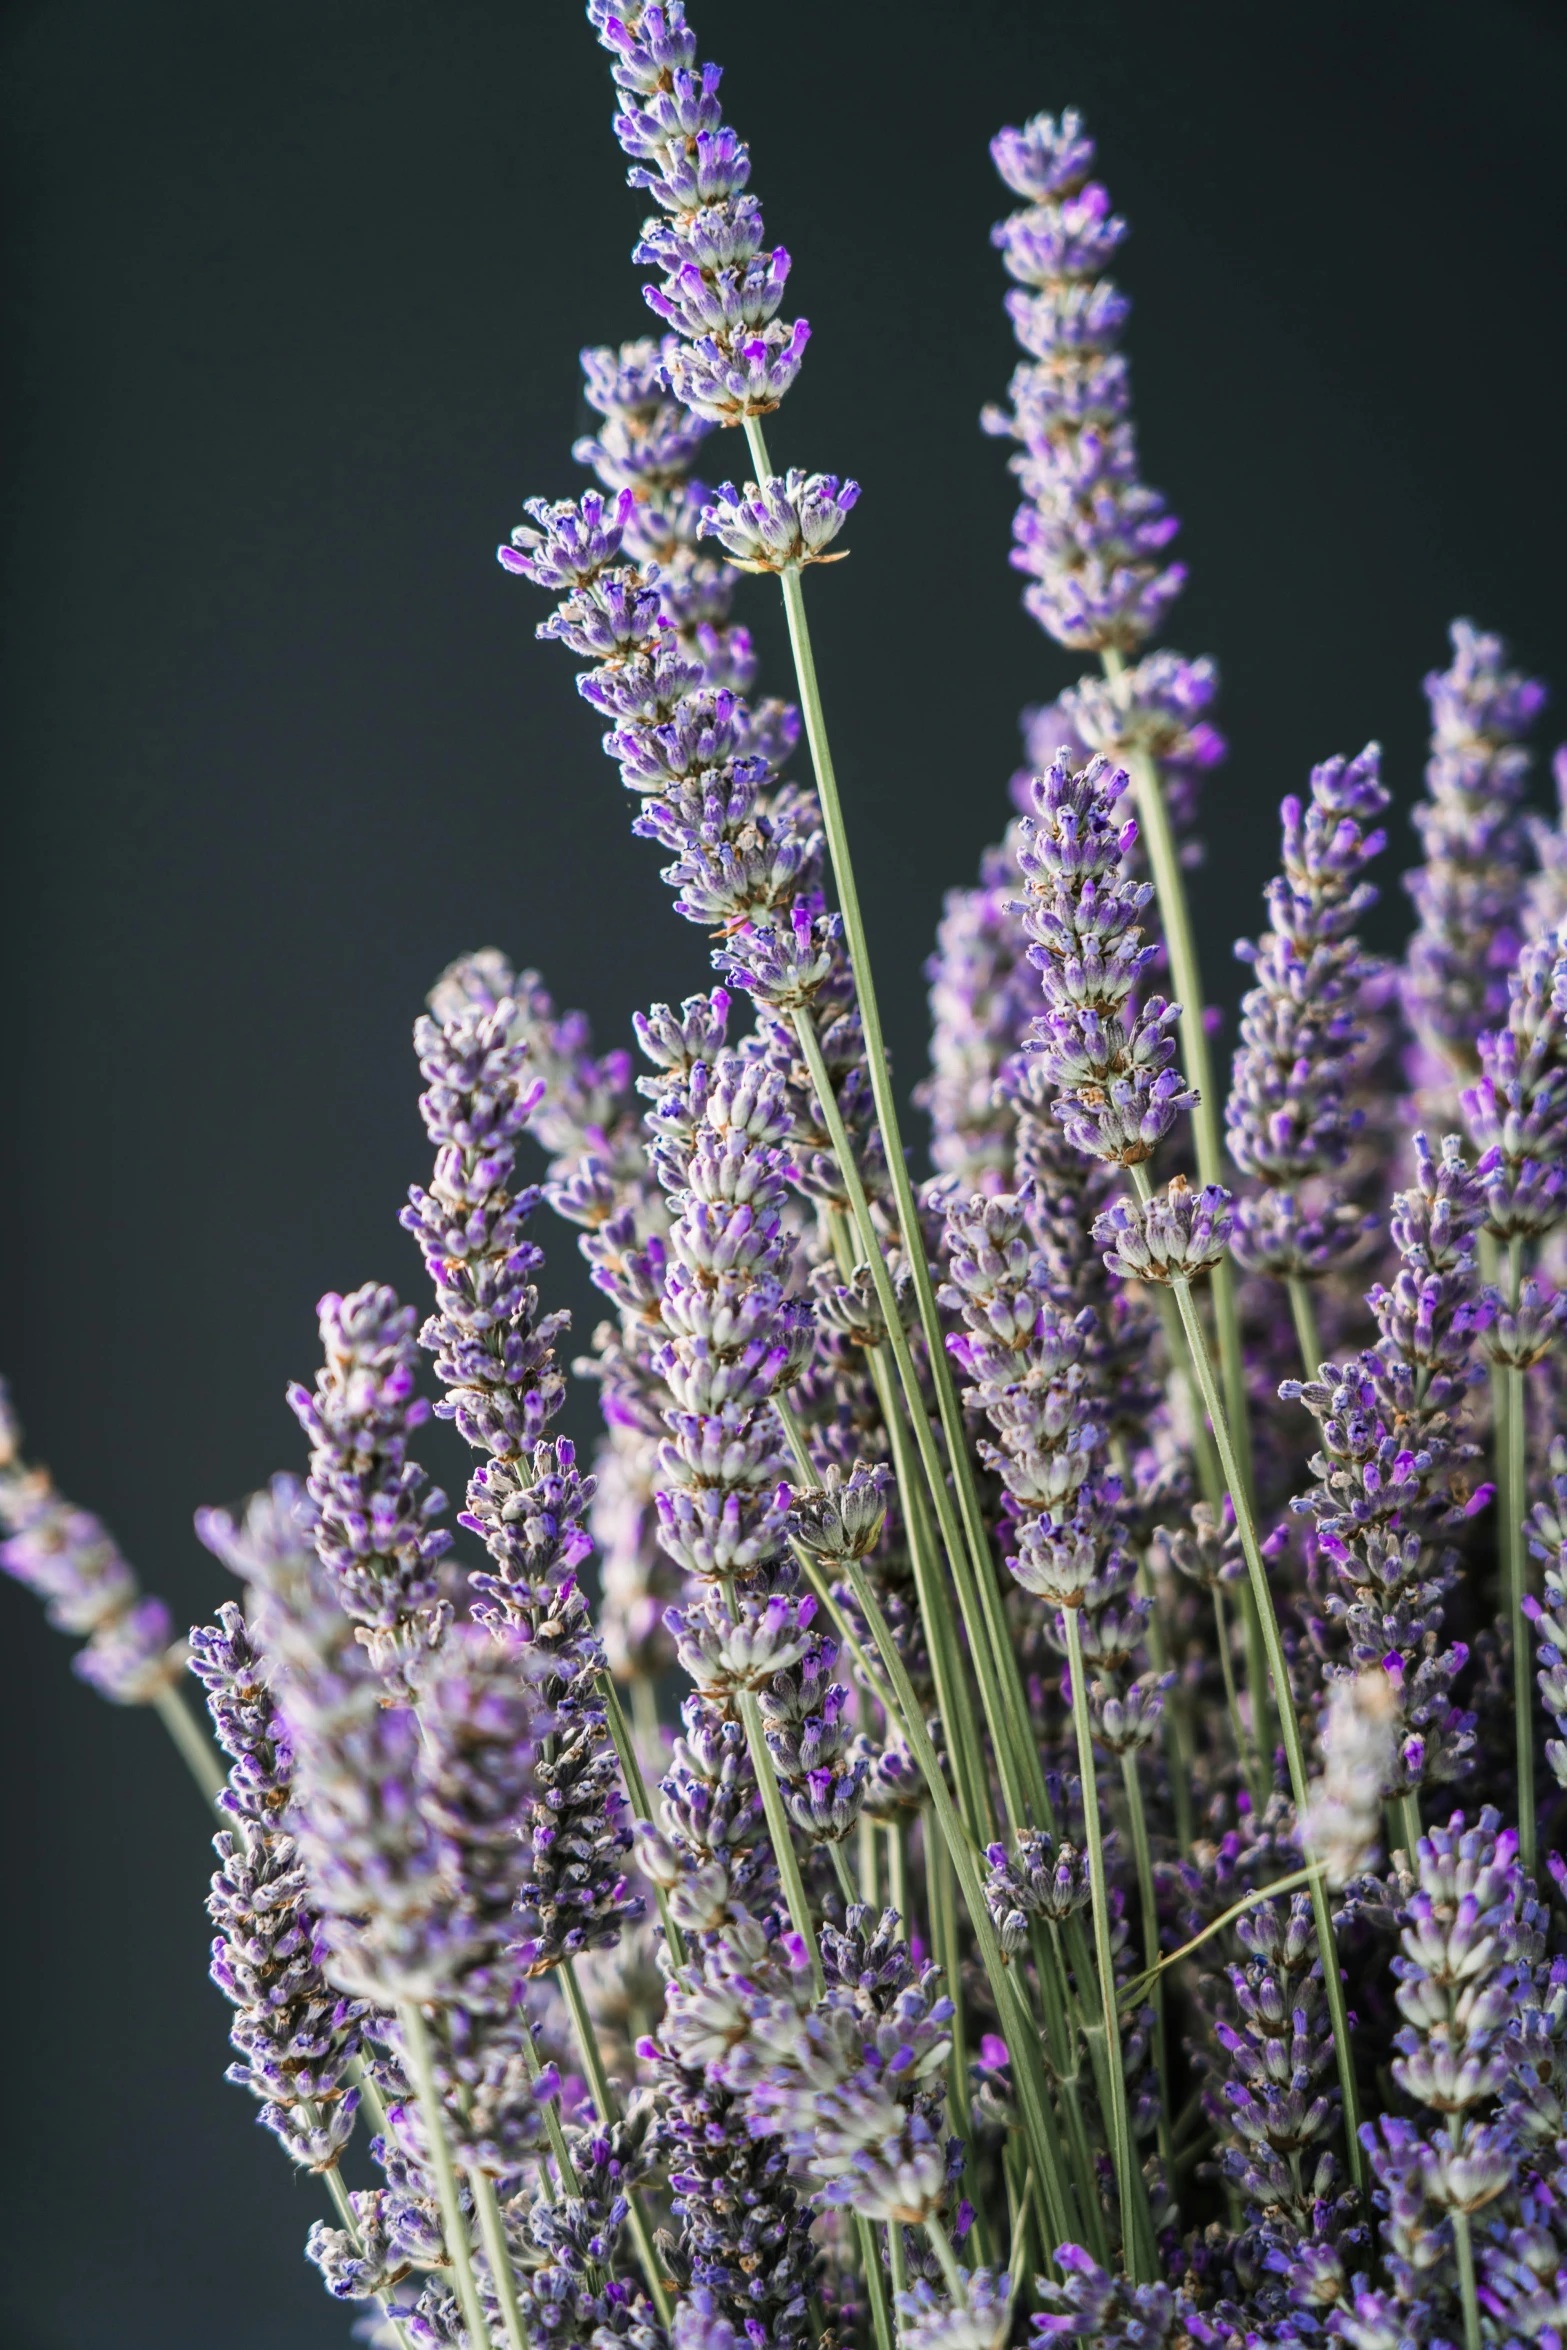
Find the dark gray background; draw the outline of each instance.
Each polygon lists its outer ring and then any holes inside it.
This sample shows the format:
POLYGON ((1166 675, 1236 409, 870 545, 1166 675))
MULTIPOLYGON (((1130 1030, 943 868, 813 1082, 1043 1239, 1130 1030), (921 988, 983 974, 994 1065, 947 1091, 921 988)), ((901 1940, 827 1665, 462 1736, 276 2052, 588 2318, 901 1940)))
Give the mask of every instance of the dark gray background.
MULTIPOLYGON (((301 1459, 282 1384, 315 1366, 314 1297, 372 1276, 419 1288, 395 1205, 426 1167, 407 1032, 432 974, 463 947, 501 942, 618 1041, 634 1006, 703 982, 704 944, 675 918, 559 650, 532 641, 544 601, 492 562, 525 494, 573 491, 578 345, 644 331, 630 244, 641 212, 610 136, 606 64, 566 0, 53 1, 10 8, 3 23, 5 451, 3 914, 7 1055, 0 1354, 35 1447, 187 1620, 222 1595, 189 1514, 301 1459)), ((866 485, 845 563, 813 587, 824 681, 901 1079, 923 1064, 922 964, 942 897, 1001 827, 1018 711, 1076 671, 1022 616, 1005 559, 1013 486, 974 420, 1014 364, 987 227, 1005 206, 985 153, 990 131, 1041 106, 1084 105, 1133 240, 1124 257, 1145 468, 1182 514, 1192 578, 1171 641, 1220 657, 1232 761, 1210 788, 1213 859, 1196 892, 1212 984, 1234 997, 1229 949, 1272 862, 1276 801, 1313 759, 1380 734, 1405 803, 1422 759, 1419 683, 1456 611, 1507 631, 1530 666, 1561 675, 1563 113, 1567 19, 1521 0, 1163 5, 701 0, 696 12, 816 336, 773 436, 775 460, 852 472, 866 485)), ((321 2204, 221 2082, 226 2011, 205 1981, 204 1822, 155 1721, 113 1713, 79 1686, 28 1595, 0 1588, 6 1812, 1 2335, 9 2350, 261 2350, 348 2338, 298 2249, 321 2204)), ((592 1314, 568 1238, 553 1230, 553 1292, 592 1314)), ((784 650, 761 582, 744 597, 782 691, 784 650)))

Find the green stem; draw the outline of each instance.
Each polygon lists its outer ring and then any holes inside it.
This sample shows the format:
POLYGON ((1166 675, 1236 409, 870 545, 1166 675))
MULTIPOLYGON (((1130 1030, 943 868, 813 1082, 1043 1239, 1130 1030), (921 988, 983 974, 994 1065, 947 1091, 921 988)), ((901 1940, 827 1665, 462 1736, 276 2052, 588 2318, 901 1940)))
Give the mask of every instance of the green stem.
MULTIPOLYGON (((608 2126, 619 2118, 618 2103, 607 2075, 587 2004, 573 1962, 567 1958, 558 1970, 561 1986, 572 2020, 585 2075, 600 2118, 608 2126)), ((633 2187, 628 2194, 628 2224, 659 2320, 667 2328, 673 2320, 640 2190, 633 2187)))
POLYGON ((1468 2213, 1455 2209, 1451 2214, 1456 2262, 1463 2315, 1465 2350, 1480 2350, 1482 2340, 1476 2282, 1474 2254, 1468 2213))
MULTIPOLYGON (((1043 1771, 1031 1738, 1016 1656, 1002 1623, 994 1635, 988 1617, 989 1598, 1000 1606, 989 1561, 978 1587, 956 1517, 891 1280, 852 1149, 810 1015, 802 1010, 795 1013, 794 1026, 849 1197, 861 1246, 871 1273, 924 1473, 934 1505, 976 1676, 1009 1817, 1015 1826, 1044 1815, 1043 1771)), ((938 1327, 930 1369, 946 1371, 944 1341, 938 1327)), ((939 1624, 939 1614, 925 1613, 927 1631, 939 1624)), ((922 1608, 929 1610, 935 1595, 922 1596, 922 1608)))
POLYGON ((1014 2066, 1020 2112, 1031 2159, 1043 2184, 1052 2222, 1063 2227, 1058 2243, 1069 2233, 1069 2208, 1054 2151, 1053 2136, 1047 2118, 1048 2099, 1037 2033, 1021 2001, 997 1939, 985 1897, 977 1849, 963 1828, 891 1630, 858 1562, 845 1561, 844 1571, 898 1702, 908 1744, 930 1795, 936 1822, 951 1856, 980 1959, 1000 2016, 1014 2066))
POLYGON ((482 2169, 472 2165, 465 2170, 476 2207, 481 2239, 505 2330, 508 2350, 532 2350, 517 2298, 514 2272, 494 2182, 482 2169))
MULTIPOLYGON (((180 1688, 165 1685, 151 1702, 207 1804, 215 1805, 227 1786, 227 1772, 218 1752, 194 1716, 180 1688)), ((237 1837, 242 1833, 238 1823, 225 1815, 225 1823, 237 1837)))
POLYGON ((1409 1790, 1399 1797, 1398 1811, 1401 1830, 1406 1842, 1408 1863, 1413 1870, 1417 1865, 1417 1854, 1422 1832, 1419 1799, 1417 1791, 1409 1790))
POLYGON ((1248 1735, 1241 1712, 1230 1647, 1230 1633, 1222 1586, 1216 1583, 1211 1587, 1220 1665, 1227 1705, 1238 1761, 1253 1779, 1254 1802, 1259 1798, 1259 1782, 1255 1749, 1248 1735))
MULTIPOLYGON (((1504 1574, 1512 1645, 1519 1851, 1524 1872, 1533 1877, 1536 1867, 1536 1802, 1534 1776, 1534 1724, 1535 1668, 1529 1626, 1523 1604, 1527 1590, 1528 1566, 1524 1527, 1528 1506, 1524 1374, 1518 1367, 1504 1366, 1499 1384, 1502 1409, 1498 1438, 1504 1574)), ((1522 1238, 1514 1236, 1509 1243, 1508 1284, 1511 1308, 1517 1312, 1522 1282, 1522 1238)))
MULTIPOLYGON (((560 2116, 558 2095, 540 2100, 547 2135, 564 2190, 574 2198, 580 2196, 580 2187, 560 2116)), ((520 2043, 523 2062, 531 2082, 537 2086, 541 2073, 531 2030, 524 2028, 520 2043)), ((547 2165, 541 2165, 548 2199, 553 2202, 554 2196, 549 2187, 547 2165)))
MULTIPOLYGON (((1271 1590, 1257 1536, 1248 1489, 1244 1483, 1188 1281, 1172 1282, 1186 1334, 1189 1353, 1219 1449, 1235 1513, 1270 1671, 1297 1819, 1305 1819, 1308 1799, 1305 1758, 1271 1590)), ((1344 1990, 1326 1887, 1320 1875, 1311 1877, 1311 1897, 1335 2048, 1350 2172, 1356 2188, 1365 2193, 1364 2153, 1359 2140, 1359 2105, 1344 1990)), ((1145 1169, 1133 1169, 1143 1199, 1150 1193, 1145 1169)))
POLYGON ((949 2295, 955 2309, 966 2310, 968 2305, 965 2282, 948 2235, 939 2217, 933 2213, 924 2220, 925 2229, 942 2271, 949 2295))
POLYGON ((825 1994, 825 1981, 816 1933, 787 1814, 772 1758, 767 1748, 758 1701, 754 1692, 745 1688, 736 1695, 753 1770, 759 1784, 770 1837, 792 1923, 808 1951, 814 1997, 819 2001, 825 1994))
POLYGON ((903 1822, 900 1817, 895 1816, 886 1823, 885 1831, 888 1883, 888 1905, 898 1916, 907 1939, 911 1925, 907 1876, 907 1855, 903 1822))
POLYGON ((861 2271, 870 2301, 876 2350, 893 2350, 893 2339, 885 2276, 873 2222, 859 2214, 855 2214, 855 2229, 859 2250, 861 2271))
POLYGON ((1108 1888, 1086 1678, 1077 1606, 1069 1605, 1061 1609, 1066 1631, 1091 1892, 1091 1911, 1106 2055, 1105 2077, 1108 2094, 1112 2154, 1121 2206, 1123 2249, 1128 2275, 1134 2283, 1153 2281, 1144 2270, 1143 2249, 1137 2215, 1139 2196, 1126 2093, 1113 1965, 1108 1888))
POLYGON ((907 2290, 907 2273, 901 2221, 888 2221, 886 2225, 888 2256, 894 2305, 907 2290))
POLYGON ((446 2136, 428 2028, 417 2001, 399 2002, 397 2011, 411 2084, 422 2116, 425 2147, 434 2179, 447 2252, 451 2262, 458 2302, 473 2350, 490 2350, 490 2340, 472 2261, 467 2223, 462 2213, 457 2176, 446 2136))
POLYGON ((1167 2175, 1173 2158, 1162 1978, 1158 1974, 1159 1945, 1158 1920, 1150 1845, 1136 1751, 1123 1752, 1121 1764, 1144 1931, 1143 1940, 1147 1970, 1151 1978, 1150 1996, 1154 2011, 1154 2058, 1159 2091, 1158 2144, 1167 2175))
MULTIPOLYGON (((1162 1975, 1184 1960, 1239 1917, 1262 1902, 1309 1884, 1321 1872, 1319 1864, 1298 1870, 1253 1891, 1221 1913, 1185 1944, 1159 1960, 1155 1972, 1162 1975)), ((1133 1979, 1125 1986, 1127 1998, 1140 1997, 1150 1977, 1144 1976, 1133 1979)))
MULTIPOLYGON (((634 1810, 634 1818, 651 1822, 654 1817, 647 1788, 629 1726, 626 1721, 613 1675, 606 1666, 601 1668, 597 1677, 606 1707, 607 1725, 634 1810)), ((654 1885, 658 1914, 675 1965, 684 1965, 685 1953, 684 1938, 670 1911, 666 1890, 654 1885)))
MULTIPOLYGON (((1017 1673, 995 1586, 995 1572, 906 1160, 845 821, 827 734, 798 566, 779 574, 802 712, 834 876, 865 1044, 866 1064, 904 1249, 908 1261, 974 1584, 958 1587, 971 1645, 978 1654, 977 1626, 970 1611, 976 1589, 1004 1690, 1017 1673)), ((941 1465, 922 1442, 921 1455, 945 1540, 955 1550, 957 1530, 941 1465)), ((769 478, 770 462, 760 418, 747 416, 744 428, 759 480, 769 478)), ((886 1275, 861 1197, 854 1210, 881 1296, 886 1275)), ((1026 1781, 1034 1751, 1027 1734, 1020 1679, 1008 1727, 1025 1731, 1019 1748, 1026 1781)), ((852 1153, 833 1140, 852 1203, 857 1180, 852 1153)), ((908 1365, 898 1356, 912 1415, 923 1417, 908 1365)), ((896 1352, 903 1335, 887 1298, 881 1299, 896 1352)), ((812 1070, 825 1110, 837 1107, 812 1070)))
POLYGON ((858 1897, 853 1877, 850 1871, 842 1842, 828 1839, 826 1846, 840 1892, 847 1907, 856 1906, 858 1897))
POLYGON ((1323 1358, 1314 1300, 1310 1283, 1297 1273, 1287 1277, 1286 1286, 1299 1351, 1305 1378, 1310 1381, 1318 1378, 1323 1358))
MULTIPOLYGON (((1158 766, 1146 752, 1132 751, 1126 759, 1166 942, 1173 993, 1181 1006, 1180 1049, 1183 1072, 1198 1098, 1192 1109, 1192 1133, 1200 1183, 1207 1185, 1223 1183, 1224 1163, 1219 1114, 1205 1019, 1205 999, 1188 898, 1158 766)), ((1214 1269, 1213 1288, 1224 1393, 1250 1481, 1249 1436, 1243 1360, 1232 1267, 1227 1259, 1214 1269)), ((1102 651, 1103 672, 1113 683, 1124 674, 1124 658, 1113 646, 1102 651)))
MULTIPOLYGON (((947 1992, 953 2004, 948 2072, 948 2091, 952 2123, 965 2148, 967 2175, 974 2176, 971 2099, 960 1948, 950 1856, 928 1822, 923 1833, 932 1944, 935 1956, 945 1975, 947 1992)), ((988 2261, 988 2232, 983 2215, 976 2207, 975 2224, 981 2263, 988 2261)))

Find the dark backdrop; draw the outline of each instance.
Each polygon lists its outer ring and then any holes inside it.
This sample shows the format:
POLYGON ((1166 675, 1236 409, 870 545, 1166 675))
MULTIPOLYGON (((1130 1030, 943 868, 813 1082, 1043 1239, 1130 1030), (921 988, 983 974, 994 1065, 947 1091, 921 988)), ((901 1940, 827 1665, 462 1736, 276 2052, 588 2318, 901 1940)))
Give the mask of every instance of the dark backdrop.
MULTIPOLYGON (((432 974, 463 947, 500 942, 620 1040, 632 1007, 703 982, 703 943, 669 909, 560 651, 532 640, 543 600, 492 562, 525 494, 573 491, 578 345, 644 331, 630 244, 641 212, 611 138, 605 61, 567 0, 47 0, 4 19, 5 628, 3 1329, 0 1352, 35 1447, 188 1621, 222 1595, 189 1516, 301 1458, 282 1384, 314 1369, 317 1292, 379 1276, 419 1289, 395 1205, 425 1165, 407 1031, 432 974)), ((1018 710, 1076 670, 1024 617, 1005 561, 1012 485, 975 417, 1014 363, 986 228, 1005 206, 985 154, 990 131, 1041 106, 1083 105, 1135 237, 1124 257, 1145 468, 1183 515, 1192 580, 1172 640, 1221 659, 1232 756, 1208 802, 1214 856, 1196 891, 1212 984, 1234 996, 1229 949, 1273 860, 1275 802, 1315 758, 1381 735, 1402 801, 1418 786, 1424 671, 1454 611, 1506 630, 1529 665, 1561 673, 1563 111, 1567 20, 1526 0, 1239 4, 1240 0, 699 3, 815 341, 772 437, 776 459, 858 475, 852 558, 813 587, 825 686, 901 1078, 922 1065, 924 957, 942 897, 1000 828, 1018 710)), ((154 1720, 113 1713, 77 1683, 28 1595, 0 1588, 5 1827, 0 2334, 11 2350, 258 2350, 347 2339, 298 2249, 320 2203, 221 2081, 226 2011, 205 1979, 204 1821, 154 1720)), ((784 688, 773 597, 760 582, 745 600, 784 688)), ((555 1230, 554 1291, 591 1313, 572 1249, 555 1230)))

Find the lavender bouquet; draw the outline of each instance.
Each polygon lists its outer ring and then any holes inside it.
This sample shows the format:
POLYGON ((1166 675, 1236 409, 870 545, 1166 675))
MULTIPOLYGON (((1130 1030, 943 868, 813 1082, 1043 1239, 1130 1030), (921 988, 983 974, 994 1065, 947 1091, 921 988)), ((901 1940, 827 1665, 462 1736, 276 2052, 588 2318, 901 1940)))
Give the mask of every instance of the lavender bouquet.
POLYGON ((765 433, 808 348, 736 134, 680 3, 590 2, 615 83, 614 133, 652 210, 636 249, 658 335, 582 354, 592 489, 530 503, 499 560, 551 603, 536 633, 566 649, 680 914, 712 937, 712 991, 633 1016, 634 1048, 596 1052, 585 1022, 492 947, 442 972, 414 1034, 433 1169, 400 1212, 428 1281, 424 1312, 376 1282, 320 1301, 321 1367, 289 1393, 309 1464, 197 1530, 241 1590, 182 1643, 97 1520, 58 1495, 0 1407, 0 1562, 84 1642, 76 1667, 111 1701, 155 1706, 216 1811, 212 1976, 233 2007, 231 2079, 324 2200, 305 2250, 366 2341, 400 2348, 990 2350, 1031 2337, 1120 2345, 1559 2343, 1567 2326, 1567 1871, 1556 1848, 1567 1769, 1567 1452, 1559 1374, 1567 1162, 1567 830, 1525 812, 1529 733, 1545 695, 1466 621, 1437 673, 1410 946, 1395 967, 1361 945, 1388 801, 1376 747, 1326 758, 1288 798, 1225 1091, 1185 898, 1205 777, 1223 758, 1214 663, 1156 647, 1184 581, 1173 516, 1140 478, 1113 256, 1124 235, 1075 112, 1000 131, 991 152, 1016 206, 994 231, 1022 360, 984 429, 1012 443, 1026 609, 1090 671, 1025 726, 1005 837, 947 903, 931 976, 930 1180, 917 1182, 903 1140, 811 639, 804 569, 842 559, 857 483, 771 462, 765 433), (571 1223, 608 1312, 571 1368, 598 1387, 605 1429, 591 1465, 559 1434, 568 1318, 541 1305, 543 1208, 571 1223), (798 701, 762 697, 739 599, 745 574, 778 579, 798 701), (474 1462, 457 1525, 417 1459, 425 1359, 474 1462), (709 436, 740 427, 750 477, 707 485, 709 436))

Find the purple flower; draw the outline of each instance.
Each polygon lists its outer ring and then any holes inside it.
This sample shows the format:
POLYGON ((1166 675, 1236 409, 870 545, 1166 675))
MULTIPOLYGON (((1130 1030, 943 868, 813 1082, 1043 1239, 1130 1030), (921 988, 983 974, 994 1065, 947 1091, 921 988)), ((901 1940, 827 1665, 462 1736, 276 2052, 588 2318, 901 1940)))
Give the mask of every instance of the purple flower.
POLYGON ((434 1523, 446 1509, 446 1498, 408 1456, 408 1438, 429 1416, 429 1405, 415 1395, 415 1315, 389 1287, 368 1284, 345 1298, 330 1292, 317 1308, 326 1360, 312 1394, 297 1384, 289 1388, 289 1404, 312 1442, 309 1490, 316 1509, 315 1542, 342 1609, 362 1628, 375 1667, 388 1675, 405 1674, 442 1638, 452 1611, 441 1595, 437 1568, 451 1544, 451 1534, 434 1523))
POLYGON ((1464 1398, 1475 1379, 1474 1340, 1480 1320, 1475 1240, 1484 1212, 1482 1183, 1463 1161, 1457 1136, 1446 1137, 1439 1162, 1422 1135, 1416 1137, 1417 1182, 1394 1199, 1390 1230, 1401 1261, 1391 1287, 1373 1287, 1367 1301, 1382 1333, 1377 1347, 1340 1366, 1325 1363, 1316 1382, 1284 1381, 1280 1397, 1302 1402, 1321 1425, 1321 1449, 1311 1463, 1316 1489, 1291 1503, 1297 1513, 1314 1519, 1326 1624, 1317 1645, 1328 1653, 1330 1678, 1376 1669, 1385 1672, 1398 1701, 1394 1764, 1384 1798, 1449 1781, 1463 1773, 1474 1744, 1474 1718, 1455 1705, 1450 1690, 1469 1653, 1462 1645, 1440 1648, 1446 1596, 1453 1587, 1458 1556, 1439 1539, 1456 1515, 1456 1501, 1475 1449, 1463 1432, 1464 1398))
POLYGON ((1507 979, 1506 1025, 1477 1037, 1480 1079, 1462 1094, 1463 1111, 1478 1152, 1484 1153, 1488 1229, 1501 1240, 1539 1238, 1567 1216, 1567 943, 1558 929, 1524 944, 1507 979))
POLYGON ((767 248, 760 204, 745 192, 750 172, 749 150, 723 120, 718 94, 722 68, 696 64, 696 42, 678 0, 590 1, 589 18, 611 59, 619 106, 612 122, 618 142, 633 162, 629 183, 647 192, 668 217, 646 222, 633 258, 662 270, 662 282, 643 289, 650 306, 675 332, 666 346, 669 379, 678 399, 700 416, 727 425, 776 407, 799 368, 810 329, 803 320, 789 326, 775 318, 790 265, 783 247, 767 248))
POLYGON ((1163 1194, 1156 1193, 1143 1205, 1120 1197, 1093 1221, 1093 1237, 1104 1249, 1106 1267, 1121 1278, 1166 1282, 1197 1277, 1220 1260, 1228 1244, 1233 1219, 1231 1195, 1220 1186, 1206 1186, 1194 1191, 1183 1176, 1175 1176, 1163 1194))
POLYGON ((1337 757, 1312 770, 1309 806, 1291 794, 1282 804, 1283 870, 1267 887, 1270 928, 1258 943, 1240 942, 1235 953, 1254 968, 1257 983, 1245 996, 1226 1118, 1228 1147, 1236 1166, 1268 1187, 1262 1199, 1243 1199, 1238 1209, 1242 1251, 1248 1261, 1288 1275, 1316 1275, 1362 1243, 1363 1221, 1325 1180, 1343 1166, 1364 1116, 1351 1098, 1355 1078, 1366 1062, 1370 1033, 1365 1017, 1366 992, 1382 966, 1365 952, 1353 928, 1378 895, 1363 874, 1385 843, 1385 832, 1371 825, 1387 806, 1378 746, 1371 744, 1353 762, 1337 757), (1302 1183, 1316 1186, 1308 1201, 1294 1189, 1302 1183))
POLYGON ((1002 178, 1029 202, 994 229, 993 238, 1017 287, 1006 299, 1019 342, 1030 355, 1012 376, 1010 410, 986 409, 984 429, 1022 444, 1011 465, 1026 494, 1014 524, 1013 565, 1032 575, 1024 605, 1047 632, 1069 648, 1134 650, 1158 625, 1185 581, 1184 566, 1164 561, 1164 551, 1179 527, 1158 493, 1139 482, 1126 361, 1116 348, 1131 305, 1103 273, 1126 232, 1103 187, 1089 178, 1094 150, 1076 113, 1037 116, 1021 131, 1004 129, 991 144, 1002 178))
POLYGON ((1418 917, 1403 971, 1404 1010, 1420 1047, 1448 1084, 1474 1072, 1479 1036, 1506 1015, 1506 979, 1518 952, 1526 832, 1519 806, 1531 759, 1520 741, 1544 704, 1544 686, 1507 669, 1504 640, 1459 620, 1452 625, 1453 665, 1424 681, 1432 717, 1432 755, 1426 769, 1427 798, 1413 813, 1426 861, 1404 877, 1418 917))
POLYGON ((57 1494, 46 1468, 25 1468, 20 1457, 21 1434, 4 1383, 0 1382, 0 1561, 0 1568, 42 1600, 51 1625, 86 1639, 72 1662, 75 1672, 112 1703, 155 1704, 175 1687, 184 1659, 183 1646, 174 1642, 169 1612, 160 1600, 143 1594, 111 1535, 98 1519, 57 1494))
POLYGON ((751 481, 739 492, 731 482, 721 485, 713 502, 703 508, 703 535, 719 540, 738 569, 755 572, 779 572, 820 562, 841 560, 847 549, 831 555, 827 550, 859 496, 859 484, 830 475, 810 474, 792 468, 785 476, 773 476, 759 486, 751 481))
MULTIPOLYGON (((260 2100, 260 2119, 296 2163, 318 2171, 334 2166, 351 2134, 360 2093, 345 2085, 346 2070, 360 2049, 366 2003, 337 1991, 323 1976, 317 1948, 321 1930, 288 1814, 294 1763, 263 1656, 240 1607, 226 1601, 214 1625, 191 1633, 191 1669, 204 1685, 217 1739, 232 1763, 220 1804, 235 1825, 214 1839, 218 1860, 206 1906, 217 1931, 209 1972, 236 2010, 229 2038, 239 2058, 225 2076, 260 2100)), ((269 1493, 254 1496, 240 1524, 217 1512, 201 1512, 197 1529, 207 1546, 238 1572, 292 1579, 304 1590, 322 1573, 313 1551, 314 1508, 292 1480, 278 1479, 269 1493)))
POLYGON ((1034 814, 1021 819, 1018 861, 1027 893, 1016 908, 1031 939, 1030 959, 1039 971, 1047 1008, 1027 1039, 1044 1084, 1055 1089, 1054 1111, 1075 1149, 1126 1166, 1146 1160, 1192 1097, 1171 1067, 1179 1008, 1154 995, 1138 1008, 1132 1000, 1136 982, 1153 957, 1137 919, 1153 897, 1151 886, 1124 877, 1124 861, 1137 835, 1132 821, 1117 827, 1112 816, 1125 780, 1100 757, 1075 774, 1061 757, 1032 787, 1034 814))

